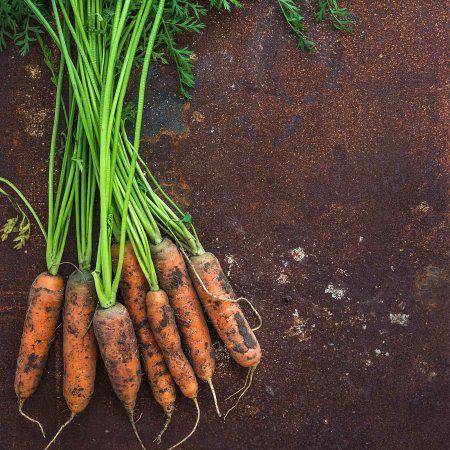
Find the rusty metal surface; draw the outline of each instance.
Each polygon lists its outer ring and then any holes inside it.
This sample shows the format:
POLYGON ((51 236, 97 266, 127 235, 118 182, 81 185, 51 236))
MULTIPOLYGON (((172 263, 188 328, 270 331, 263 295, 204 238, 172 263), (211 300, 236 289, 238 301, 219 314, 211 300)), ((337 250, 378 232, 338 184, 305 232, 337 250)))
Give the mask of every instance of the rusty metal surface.
MULTIPOLYGON (((250 394, 225 424, 216 417, 208 390, 203 385, 200 398, 203 416, 197 433, 184 448, 206 449, 345 448, 445 448, 448 440, 448 294, 446 216, 445 1, 370 2, 359 0, 351 3, 358 20, 355 36, 341 37, 324 24, 313 31, 321 50, 310 57, 298 52, 271 0, 248 3, 243 11, 210 19, 207 30, 193 41, 197 57, 197 87, 189 106, 168 97, 172 84, 170 70, 163 70, 157 80, 159 112, 165 132, 150 125, 154 113, 148 112, 144 155, 170 188, 176 182, 175 196, 192 211, 206 247, 218 255, 238 292, 251 298, 264 318, 264 328, 258 333, 265 355, 250 394)), ((17 182, 43 215, 45 210, 47 151, 51 126, 52 94, 45 69, 36 50, 23 59, 11 49, 0 55, 0 156, 1 174, 17 182)), ((0 449, 42 448, 44 442, 34 426, 18 417, 12 383, 29 284, 44 267, 44 243, 35 228, 26 252, 16 252, 3 243, 0 248, 1 323, 0 364, 0 449)), ((93 401, 56 444, 64 449, 120 449, 137 447, 124 413, 100 366, 93 401)), ((58 335, 41 387, 25 407, 52 433, 68 415, 61 392, 61 343, 58 335)), ((148 445, 163 423, 163 415, 151 400, 147 384, 143 384, 137 407, 138 426, 148 445)), ((221 400, 243 383, 245 373, 220 352, 215 383, 221 400)), ((194 406, 181 398, 165 443, 174 443, 186 433, 194 419, 194 406)), ((2 221, 11 213, 2 199, 0 214, 2 221)))

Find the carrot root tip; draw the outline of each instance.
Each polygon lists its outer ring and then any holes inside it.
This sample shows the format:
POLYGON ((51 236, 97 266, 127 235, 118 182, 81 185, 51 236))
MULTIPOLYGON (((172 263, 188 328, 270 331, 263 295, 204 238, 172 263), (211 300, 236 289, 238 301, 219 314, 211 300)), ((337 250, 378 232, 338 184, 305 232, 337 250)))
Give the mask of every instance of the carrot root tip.
POLYGON ((200 409, 199 407, 197 398, 193 398, 194 403, 196 407, 197 412, 197 416, 196 421, 193 428, 189 434, 180 441, 168 449, 168 450, 172 450, 177 447, 179 446, 190 438, 195 432, 198 426, 200 419, 200 409))
POLYGON ((172 415, 173 414, 167 414, 167 417, 164 425, 162 429, 158 435, 154 440, 155 441, 152 441, 157 443, 157 445, 161 444, 163 434, 164 434, 168 427, 171 421, 172 415))
POLYGON ((68 426, 75 417, 76 415, 76 413, 72 412, 68 420, 63 424, 60 427, 52 439, 47 445, 44 449, 44 450, 48 450, 51 446, 56 440, 65 427, 68 426))
POLYGON ((143 450, 146 450, 146 448, 143 443, 138 432, 135 422, 134 417, 134 413, 132 412, 128 412, 129 419, 134 433, 140 445, 143 450))
POLYGON ((219 406, 217 397, 214 386, 212 382, 212 380, 211 378, 207 380, 207 381, 210 387, 210 388, 213 398, 216 410, 217 413, 220 418, 221 416, 221 414, 219 406))
POLYGON ((28 415, 23 411, 23 406, 25 402, 25 399, 20 399, 19 401, 18 410, 21 415, 30 421, 37 424, 44 438, 46 438, 46 436, 43 427, 39 421, 35 419, 34 419, 28 415))
POLYGON ((225 398, 225 402, 226 401, 232 398, 236 395, 243 391, 246 388, 250 374, 250 369, 247 373, 245 380, 244 385, 241 387, 236 391, 227 397, 225 398))
POLYGON ((240 391, 242 391, 234 405, 227 411, 224 417, 224 421, 225 421, 229 413, 237 407, 239 402, 252 385, 254 374, 257 366, 254 366, 249 368, 244 386, 240 391))

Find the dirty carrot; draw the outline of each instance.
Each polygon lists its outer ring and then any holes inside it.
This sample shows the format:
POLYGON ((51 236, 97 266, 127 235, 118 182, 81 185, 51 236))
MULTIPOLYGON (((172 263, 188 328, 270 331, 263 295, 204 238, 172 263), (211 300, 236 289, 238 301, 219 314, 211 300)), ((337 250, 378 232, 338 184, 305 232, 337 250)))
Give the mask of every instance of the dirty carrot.
POLYGON ((63 394, 67 405, 70 411, 70 417, 58 430, 46 447, 47 450, 56 440, 64 428, 81 412, 86 408, 93 394, 95 378, 97 354, 97 347, 93 330, 91 326, 97 300, 93 278, 89 271, 76 270, 70 276, 66 285, 65 294, 65 301, 63 315, 63 358, 64 364, 63 387, 63 394))
POLYGON ((54 335, 62 304, 64 292, 64 282, 61 276, 42 272, 34 281, 31 287, 28 300, 28 305, 17 363, 14 386, 19 402, 19 411, 25 417, 38 424, 45 438, 44 432, 39 422, 28 417, 22 410, 23 404, 36 390, 40 381, 54 335))
POLYGON ((204 381, 208 382, 212 390, 218 415, 221 416, 212 382, 215 366, 215 357, 210 335, 203 313, 201 305, 188 273, 184 259, 177 247, 170 239, 166 238, 161 243, 151 246, 152 255, 161 288, 166 292, 170 300, 181 336, 189 351, 189 355, 195 374, 204 381))
POLYGON ((235 361, 240 365, 249 369, 244 386, 239 390, 240 394, 237 401, 225 414, 224 419, 235 408, 240 400, 250 387, 252 383, 255 370, 261 359, 261 349, 252 329, 243 314, 233 290, 216 257, 211 253, 207 252, 190 257, 189 269, 196 289, 208 315, 219 335, 235 361))
POLYGON ((165 360, 170 372, 183 394, 187 397, 193 400, 197 410, 197 418, 194 426, 191 432, 181 441, 172 448, 176 447, 190 437, 195 431, 198 425, 200 414, 197 398, 198 392, 198 384, 193 370, 182 349, 180 336, 177 328, 173 311, 166 293, 162 290, 150 290, 146 295, 147 314, 149 323, 155 338, 164 356, 165 360))
POLYGON ((145 448, 135 428, 134 415, 134 409, 141 380, 141 369, 136 338, 131 320, 127 310, 122 304, 117 302, 109 308, 100 308, 95 312, 93 322, 94 331, 105 366, 112 386, 114 391, 124 407, 132 425, 141 446, 145 448))
MULTIPOLYGON (((136 257, 131 243, 127 242, 125 246, 124 260, 122 270, 120 286, 124 303, 128 310, 133 323, 138 341, 143 365, 146 372, 153 395, 158 404, 162 407, 167 417, 167 426, 173 413, 176 396, 174 382, 166 366, 163 355, 156 342, 147 320, 146 307, 146 295, 148 291, 148 283, 136 257)), ((119 250, 117 245, 113 245, 112 253, 114 265, 116 265, 119 250)), ((156 439, 160 441, 161 435, 156 439)))
POLYGON ((234 360, 243 367, 251 367, 259 364, 261 357, 261 350, 258 342, 240 307, 236 301, 235 294, 216 257, 211 253, 205 253, 191 257, 191 276, 197 291, 206 311, 219 335, 225 344, 234 360))

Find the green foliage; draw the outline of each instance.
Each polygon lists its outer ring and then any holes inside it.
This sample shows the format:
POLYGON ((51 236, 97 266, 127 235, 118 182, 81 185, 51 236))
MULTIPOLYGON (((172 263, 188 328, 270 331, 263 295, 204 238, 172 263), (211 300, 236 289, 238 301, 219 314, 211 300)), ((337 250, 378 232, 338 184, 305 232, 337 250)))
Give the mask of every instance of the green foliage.
POLYGON ((306 32, 306 27, 304 17, 301 12, 295 1, 296 0, 278 0, 279 5, 285 18, 291 29, 297 38, 297 43, 299 48, 303 51, 313 51, 316 47, 315 42, 311 40, 308 36, 306 32))
POLYGON ((41 34, 37 34, 36 39, 40 46, 43 53, 44 61, 48 68, 49 68, 51 75, 51 82, 55 85, 57 84, 56 71, 56 66, 53 54, 47 45, 43 40, 40 35, 41 34))
MULTIPOLYGON (((25 55, 29 50, 31 43, 36 41, 38 37, 43 31, 40 25, 36 22, 33 14, 23 0, 0 0, 0 51, 5 49, 9 41, 15 42, 19 47, 20 55, 25 55)), ((35 3, 44 14, 46 14, 47 8, 43 2, 37 1, 35 3)))
POLYGON ((230 11, 232 7, 233 6, 239 8, 243 6, 236 0, 210 0, 210 7, 215 8, 220 11, 223 10, 230 11))
MULTIPOLYGON (((205 6, 195 1, 187 0, 168 0, 166 3, 161 25, 153 54, 153 61, 165 64, 172 60, 176 67, 179 79, 179 89, 181 94, 188 99, 191 97, 189 91, 195 86, 194 67, 195 55, 188 47, 177 44, 176 39, 177 36, 185 33, 200 33, 205 26, 201 19, 207 14, 208 10, 205 6)), ((240 8, 241 4, 236 0, 209 0, 209 6, 220 11, 224 10, 230 11, 232 7, 240 8)), ((145 49, 145 42, 141 47, 145 49)))
POLYGON ((349 11, 345 8, 339 6, 337 0, 317 0, 316 5, 315 19, 318 23, 323 20, 328 16, 334 28, 337 30, 349 33, 353 32, 353 21, 349 15, 349 11))
POLYGON ((7 192, 0 188, 0 194, 5 195, 13 207, 17 214, 15 217, 8 218, 6 222, 0 229, 0 238, 2 242, 7 240, 12 235, 16 235, 13 239, 14 244, 14 249, 18 250, 23 248, 30 237, 31 226, 30 225, 30 220, 23 210, 10 196, 7 192), (20 216, 20 222, 18 221, 20 216))

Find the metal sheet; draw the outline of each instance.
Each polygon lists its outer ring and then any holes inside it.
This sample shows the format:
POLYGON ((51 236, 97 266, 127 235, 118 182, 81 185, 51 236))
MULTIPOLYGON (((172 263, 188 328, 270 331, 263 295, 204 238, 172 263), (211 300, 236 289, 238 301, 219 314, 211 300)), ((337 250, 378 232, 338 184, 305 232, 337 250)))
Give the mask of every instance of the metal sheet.
MULTIPOLYGON (((192 40, 198 59, 196 71, 198 83, 189 105, 173 98, 172 72, 163 68, 156 80, 156 99, 148 98, 143 154, 183 206, 189 207, 207 249, 217 253, 238 292, 252 299, 265 320, 258 335, 265 354, 252 390, 226 422, 216 418, 207 386, 201 386, 202 419, 197 433, 184 447, 200 449, 351 448, 444 448, 447 440, 445 425, 447 393, 448 283, 446 252, 446 184, 445 59, 445 3, 436 2, 351 2, 358 19, 355 35, 344 38, 325 24, 314 27, 313 35, 319 44, 319 52, 307 56, 298 51, 272 1, 248 2, 242 12, 211 17, 206 31, 192 40), (155 118, 151 105, 165 103, 155 118)), ((45 214, 47 151, 51 126, 52 94, 46 70, 36 49, 23 59, 11 49, 0 55, 0 131, 1 174, 17 182, 41 213, 45 214)), ((27 290, 35 275, 44 269, 44 243, 35 226, 27 251, 14 251, 4 242, 0 248, 1 323, 0 392, 0 448, 24 449, 45 445, 36 428, 18 416, 13 388, 14 365, 25 311, 27 290)), ((103 367, 99 368, 93 402, 63 435, 57 446, 67 449, 138 449, 122 408, 110 389, 103 367)), ((25 407, 52 433, 68 414, 61 392, 61 343, 58 335, 41 387, 25 407)), ((138 426, 148 446, 163 424, 163 415, 151 399, 147 384, 143 384, 137 407, 138 426)), ((231 362, 226 353, 220 350, 215 384, 221 401, 242 384, 246 373, 231 362)), ((174 443, 188 431, 194 420, 194 405, 181 398, 164 444, 174 443)), ((0 215, 3 222, 11 213, 2 199, 0 215)), ((73 256, 73 244, 66 259, 73 256)))

